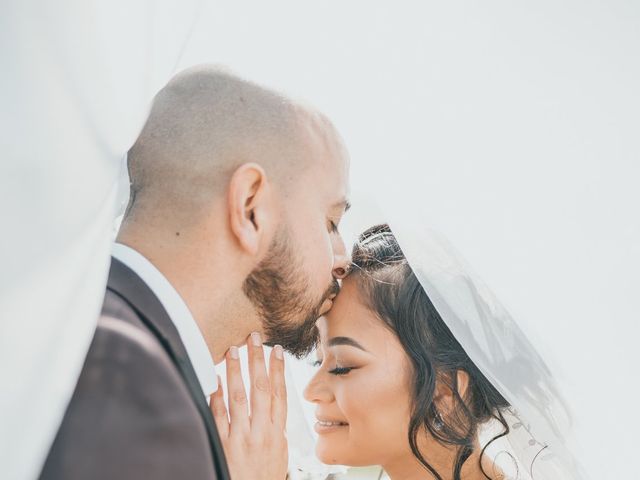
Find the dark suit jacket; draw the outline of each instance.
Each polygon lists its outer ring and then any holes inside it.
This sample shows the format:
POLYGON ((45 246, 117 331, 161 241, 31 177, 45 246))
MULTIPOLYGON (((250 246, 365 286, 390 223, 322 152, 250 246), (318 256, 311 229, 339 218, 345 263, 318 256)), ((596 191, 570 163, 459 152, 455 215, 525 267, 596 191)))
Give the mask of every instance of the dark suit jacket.
POLYGON ((71 480, 132 479, 174 480, 178 479, 199 480, 228 480, 229 476, 217 430, 200 385, 176 328, 159 301, 143 281, 132 270, 113 258, 105 298, 100 319, 75 390, 41 474, 42 479, 71 480))

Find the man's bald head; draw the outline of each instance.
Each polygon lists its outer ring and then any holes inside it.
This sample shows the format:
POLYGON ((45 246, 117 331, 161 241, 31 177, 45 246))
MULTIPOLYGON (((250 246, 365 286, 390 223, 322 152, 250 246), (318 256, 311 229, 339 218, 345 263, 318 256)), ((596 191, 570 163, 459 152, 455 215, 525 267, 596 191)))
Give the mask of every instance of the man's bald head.
POLYGON ((206 208, 214 197, 222 194, 233 172, 244 163, 255 162, 265 170, 271 182, 284 187, 290 178, 313 163, 322 160, 323 153, 333 153, 342 148, 339 138, 329 121, 321 114, 292 101, 280 94, 240 78, 220 68, 204 65, 186 70, 177 75, 156 96, 147 122, 137 141, 129 152, 128 161, 131 184, 131 196, 127 215, 157 213, 164 215, 178 214, 195 220, 202 208, 206 208))
POLYGON ((326 117, 279 94, 211 66, 200 66, 180 73, 156 96, 148 121, 128 156, 131 185, 131 199, 117 239, 141 253, 167 278, 187 304, 215 357, 221 360, 229 347, 243 341, 250 332, 259 331, 294 352, 303 351, 313 343, 316 318, 328 310, 339 279, 350 263, 338 227, 348 205, 348 158, 339 136, 326 117))

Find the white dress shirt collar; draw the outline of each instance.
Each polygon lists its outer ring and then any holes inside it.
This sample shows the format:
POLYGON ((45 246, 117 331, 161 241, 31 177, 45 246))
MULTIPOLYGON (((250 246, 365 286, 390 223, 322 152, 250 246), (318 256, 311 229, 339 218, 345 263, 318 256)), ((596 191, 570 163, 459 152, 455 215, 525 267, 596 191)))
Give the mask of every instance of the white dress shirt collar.
POLYGON ((112 256, 123 263, 137 274, 153 292, 161 303, 175 326, 183 343, 201 386, 206 399, 217 390, 217 377, 214 363, 203 336, 187 305, 167 279, 151 262, 135 249, 120 243, 114 243, 112 250, 112 256))

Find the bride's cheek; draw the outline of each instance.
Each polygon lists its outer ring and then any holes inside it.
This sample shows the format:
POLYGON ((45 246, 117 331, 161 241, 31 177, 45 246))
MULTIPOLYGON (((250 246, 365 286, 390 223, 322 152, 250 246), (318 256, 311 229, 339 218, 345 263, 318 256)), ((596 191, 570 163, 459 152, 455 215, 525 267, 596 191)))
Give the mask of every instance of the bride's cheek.
POLYGON ((352 418, 354 427, 358 427, 363 423, 367 424, 367 419, 373 413, 369 410, 369 406, 373 401, 372 396, 376 394, 375 384, 371 379, 364 375, 357 379, 355 375, 343 382, 342 401, 346 416, 352 418))

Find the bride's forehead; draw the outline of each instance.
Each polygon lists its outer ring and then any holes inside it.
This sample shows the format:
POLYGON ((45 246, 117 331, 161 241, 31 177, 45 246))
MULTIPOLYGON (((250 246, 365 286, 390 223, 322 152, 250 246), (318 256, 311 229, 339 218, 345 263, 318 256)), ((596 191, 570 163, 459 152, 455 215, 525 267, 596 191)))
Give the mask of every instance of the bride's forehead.
POLYGON ((369 330, 377 321, 375 315, 359 301, 359 297, 352 291, 343 289, 336 300, 332 309, 324 316, 319 319, 316 324, 318 328, 321 338, 340 336, 351 336, 363 333, 363 331, 369 330))

